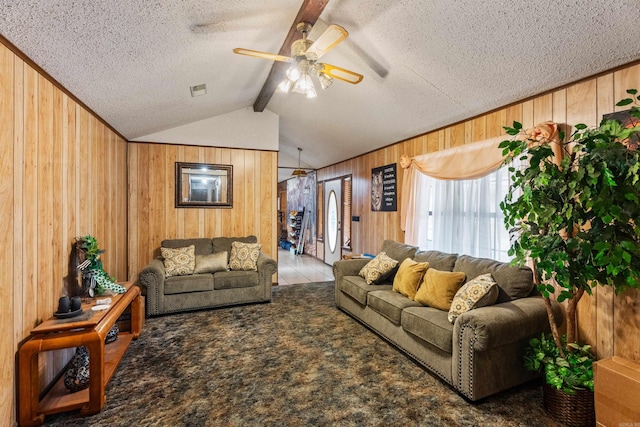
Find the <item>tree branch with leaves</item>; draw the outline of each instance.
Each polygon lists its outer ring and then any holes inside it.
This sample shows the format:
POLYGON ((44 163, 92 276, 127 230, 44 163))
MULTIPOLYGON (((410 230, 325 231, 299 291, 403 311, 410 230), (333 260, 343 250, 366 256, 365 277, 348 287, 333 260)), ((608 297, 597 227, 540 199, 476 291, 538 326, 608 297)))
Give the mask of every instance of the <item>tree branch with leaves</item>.
MULTIPOLYGON (((574 125, 575 130, 567 139, 562 133, 559 142, 534 140, 524 132, 520 123, 514 122, 512 127, 505 127, 506 132, 516 138, 499 143, 508 164, 517 158, 527 165, 522 168, 511 167, 510 190, 500 206, 505 216, 505 223, 513 235, 509 255, 514 257, 514 262, 523 266, 528 259, 534 260, 538 290, 546 300, 554 341, 562 357, 574 347, 565 345, 556 328, 550 302, 551 296, 556 296, 558 302, 566 301, 567 344, 578 344, 577 306, 584 293, 591 295, 594 285, 611 286, 617 295, 627 289, 640 287, 640 153, 630 139, 639 134, 640 126, 625 128, 619 121, 604 119, 598 127, 590 128, 583 124, 574 125), (561 160, 554 156, 553 144, 559 144, 563 155, 561 160)), ((635 104, 629 112, 633 117, 640 118, 639 100, 636 90, 628 90, 633 97, 621 101, 617 105, 635 104)))

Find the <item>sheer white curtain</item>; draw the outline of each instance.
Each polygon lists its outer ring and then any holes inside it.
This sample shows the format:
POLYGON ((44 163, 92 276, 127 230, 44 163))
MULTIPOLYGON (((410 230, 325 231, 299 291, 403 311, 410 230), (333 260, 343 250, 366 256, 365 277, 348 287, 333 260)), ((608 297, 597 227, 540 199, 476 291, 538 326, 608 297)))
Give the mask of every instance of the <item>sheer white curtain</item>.
POLYGON ((505 261, 511 260, 507 254, 509 247, 509 234, 504 224, 504 217, 499 207, 507 192, 509 184, 508 167, 503 167, 481 178, 465 180, 440 180, 419 173, 416 206, 419 219, 415 233, 418 237, 418 244, 421 249, 463 254, 505 261))

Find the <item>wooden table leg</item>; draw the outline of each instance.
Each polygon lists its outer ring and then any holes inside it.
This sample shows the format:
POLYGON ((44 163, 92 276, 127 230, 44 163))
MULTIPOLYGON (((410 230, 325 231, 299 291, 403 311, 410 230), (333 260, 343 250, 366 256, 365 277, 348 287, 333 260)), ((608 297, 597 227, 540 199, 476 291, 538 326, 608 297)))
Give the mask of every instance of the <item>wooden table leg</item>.
POLYGON ((134 339, 138 339, 142 329, 143 316, 142 307, 142 299, 140 293, 132 300, 131 305, 131 332, 134 338, 134 339))
POLYGON ((81 408, 81 414, 86 415, 90 415, 99 413, 105 404, 104 381, 105 376, 104 365, 104 341, 96 331, 88 334, 83 340, 83 345, 87 347, 89 353, 90 373, 89 398, 89 402, 81 408))
POLYGON ((39 400, 39 383, 38 356, 40 349, 41 340, 37 339, 32 339, 24 343, 20 349, 18 362, 19 370, 19 381, 18 385, 19 389, 19 422, 21 426, 38 426, 44 423, 44 414, 38 414, 39 400))

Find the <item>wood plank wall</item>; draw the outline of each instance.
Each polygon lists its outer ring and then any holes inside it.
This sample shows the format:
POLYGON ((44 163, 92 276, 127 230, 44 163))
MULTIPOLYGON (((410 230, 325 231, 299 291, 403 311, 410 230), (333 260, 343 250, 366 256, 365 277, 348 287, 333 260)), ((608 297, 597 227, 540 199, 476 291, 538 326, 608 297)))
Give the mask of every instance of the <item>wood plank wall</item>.
MULTIPOLYGON (((56 311, 58 299, 72 280, 69 272, 70 254, 74 237, 93 234, 106 252, 103 257, 105 269, 119 280, 127 280, 126 217, 127 143, 91 113, 8 46, 0 42, 0 234, 3 243, 0 255, 0 399, 0 425, 13 425, 16 421, 16 354, 20 345, 28 336, 31 329, 56 311)), ((40 362, 42 388, 56 375, 73 354, 72 350, 43 353, 40 362)))
POLYGON ((277 260, 277 152, 253 150, 129 142, 129 279, 136 280, 140 271, 153 258, 160 255, 159 249, 162 239, 183 238, 256 235, 264 253, 277 260), (233 205, 232 209, 212 208, 175 208, 175 162, 191 162, 233 165, 233 205))
MULTIPOLYGON (((603 114, 625 109, 614 106, 616 101, 626 97, 625 89, 640 88, 640 65, 634 65, 562 88, 475 118, 394 144, 382 149, 318 170, 318 180, 323 181, 349 174, 353 175, 353 215, 360 216, 360 222, 352 222, 352 245, 354 253, 377 253, 384 238, 404 241, 404 235, 400 227, 399 212, 372 212, 370 208, 370 191, 371 169, 391 163, 398 163, 401 155, 414 156, 489 138, 504 134, 502 126, 509 125, 515 120, 520 121, 526 128, 547 120, 557 121, 565 132, 571 132, 573 125, 581 122, 593 127, 599 123, 603 114)), ((583 340, 591 345, 599 358, 617 355, 640 361, 640 292, 632 291, 615 297, 609 288, 599 287, 591 297, 585 296, 580 304, 579 311, 580 334, 583 340)), ((398 165, 398 183, 401 188, 403 171, 398 165)))

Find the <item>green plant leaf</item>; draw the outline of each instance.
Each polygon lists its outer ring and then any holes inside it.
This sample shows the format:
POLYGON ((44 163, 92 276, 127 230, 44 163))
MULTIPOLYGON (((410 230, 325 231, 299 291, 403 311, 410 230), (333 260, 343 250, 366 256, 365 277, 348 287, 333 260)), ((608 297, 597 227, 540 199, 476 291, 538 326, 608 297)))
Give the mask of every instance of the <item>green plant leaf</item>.
POLYGON ((629 98, 627 98, 622 100, 617 103, 616 102, 616 106, 625 106, 630 104, 633 103, 633 99, 629 98))

